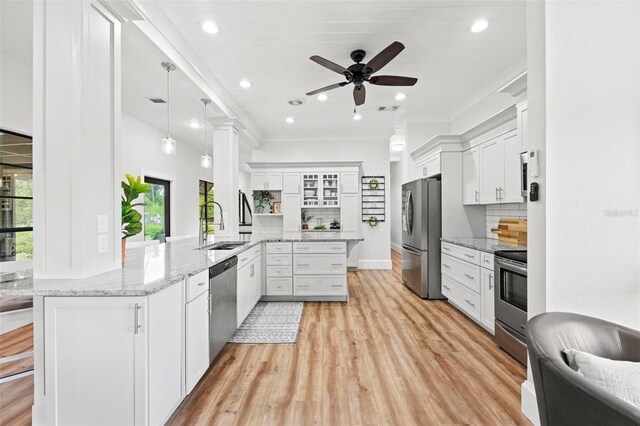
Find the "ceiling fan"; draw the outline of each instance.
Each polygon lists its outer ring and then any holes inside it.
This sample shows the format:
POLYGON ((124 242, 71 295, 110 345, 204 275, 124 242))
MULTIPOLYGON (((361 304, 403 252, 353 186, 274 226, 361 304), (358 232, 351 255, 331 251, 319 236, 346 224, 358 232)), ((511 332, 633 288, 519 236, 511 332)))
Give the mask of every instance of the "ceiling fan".
POLYGON ((333 62, 316 55, 310 57, 311 60, 337 73, 344 75, 347 81, 334 84, 309 92, 305 95, 311 96, 352 83, 354 84, 353 96, 356 106, 364 104, 366 95, 365 82, 375 85, 388 86, 412 86, 416 84, 418 78, 398 76, 380 75, 376 76, 372 75, 380 70, 398 55, 405 48, 402 43, 395 41, 375 56, 366 64, 361 63, 367 53, 363 50, 356 50, 351 53, 351 59, 356 63, 346 68, 345 68, 333 62))

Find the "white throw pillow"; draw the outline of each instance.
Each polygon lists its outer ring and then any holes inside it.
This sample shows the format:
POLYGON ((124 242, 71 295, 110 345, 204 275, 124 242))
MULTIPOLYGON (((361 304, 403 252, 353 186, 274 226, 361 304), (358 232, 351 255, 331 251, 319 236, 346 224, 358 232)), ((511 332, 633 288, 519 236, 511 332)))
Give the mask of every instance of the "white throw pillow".
POLYGON ((640 408, 640 363, 636 362, 613 360, 596 356, 591 354, 573 349, 563 349, 565 354, 570 368, 582 374, 586 379, 619 398, 640 408))

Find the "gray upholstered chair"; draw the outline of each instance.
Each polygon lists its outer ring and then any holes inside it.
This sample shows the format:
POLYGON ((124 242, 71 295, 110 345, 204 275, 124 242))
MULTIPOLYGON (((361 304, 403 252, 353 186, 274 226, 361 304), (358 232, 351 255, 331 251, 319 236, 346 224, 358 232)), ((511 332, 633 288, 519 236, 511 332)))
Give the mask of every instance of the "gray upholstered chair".
POLYGON ((572 348, 610 359, 640 362, 640 331, 635 330, 595 318, 572 313, 548 312, 537 316, 530 320, 526 328, 526 337, 536 393, 540 421, 543 426, 594 425, 602 426, 607 425, 640 425, 640 409, 612 395, 593 384, 568 366, 561 350, 572 348))

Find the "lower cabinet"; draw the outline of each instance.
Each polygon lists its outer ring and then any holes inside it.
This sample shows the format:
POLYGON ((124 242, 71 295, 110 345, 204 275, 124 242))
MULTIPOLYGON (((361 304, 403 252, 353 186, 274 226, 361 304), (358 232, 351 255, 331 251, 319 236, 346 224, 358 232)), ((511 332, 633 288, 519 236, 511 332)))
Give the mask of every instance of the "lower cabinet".
POLYGON ((260 299, 262 295, 262 259, 260 251, 257 257, 247 262, 242 268, 238 269, 237 274, 237 326, 239 327, 256 304, 260 299))
POLYGON ((307 275, 303 276, 294 276, 294 295, 299 296, 339 296, 347 294, 347 279, 346 275, 307 275))
POLYGON ((190 393, 209 367, 209 322, 210 294, 208 290, 186 304, 185 363, 185 376, 186 394, 190 393))
POLYGON ((495 301, 494 296, 495 290, 494 271, 483 267, 481 270, 481 284, 482 306, 482 317, 480 322, 494 334, 495 320, 495 301))
POLYGON ((134 297, 44 297, 44 344, 45 362, 44 375, 47 424, 95 424, 98 419, 103 424, 164 424, 182 400, 182 368, 183 286, 174 285, 153 295, 134 297))

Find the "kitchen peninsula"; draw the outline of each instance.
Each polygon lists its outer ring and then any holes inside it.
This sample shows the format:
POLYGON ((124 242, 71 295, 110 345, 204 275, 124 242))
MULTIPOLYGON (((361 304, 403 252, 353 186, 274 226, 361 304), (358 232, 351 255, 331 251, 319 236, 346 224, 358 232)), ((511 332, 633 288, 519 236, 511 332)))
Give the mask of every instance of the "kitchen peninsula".
POLYGON ((346 277, 347 242, 356 243, 363 239, 346 236, 339 232, 316 232, 279 235, 244 235, 211 241, 201 250, 197 238, 129 250, 125 268, 87 278, 72 280, 33 280, 30 270, 8 276, 0 286, 0 295, 34 295, 34 329, 35 393, 33 415, 33 424, 90 424, 98 419, 105 424, 161 424, 165 422, 209 367, 209 316, 218 302, 216 288, 209 288, 209 268, 237 258, 237 323, 241 323, 258 300, 303 300, 348 301, 346 277), (215 250, 224 242, 242 244, 231 250, 215 250))

